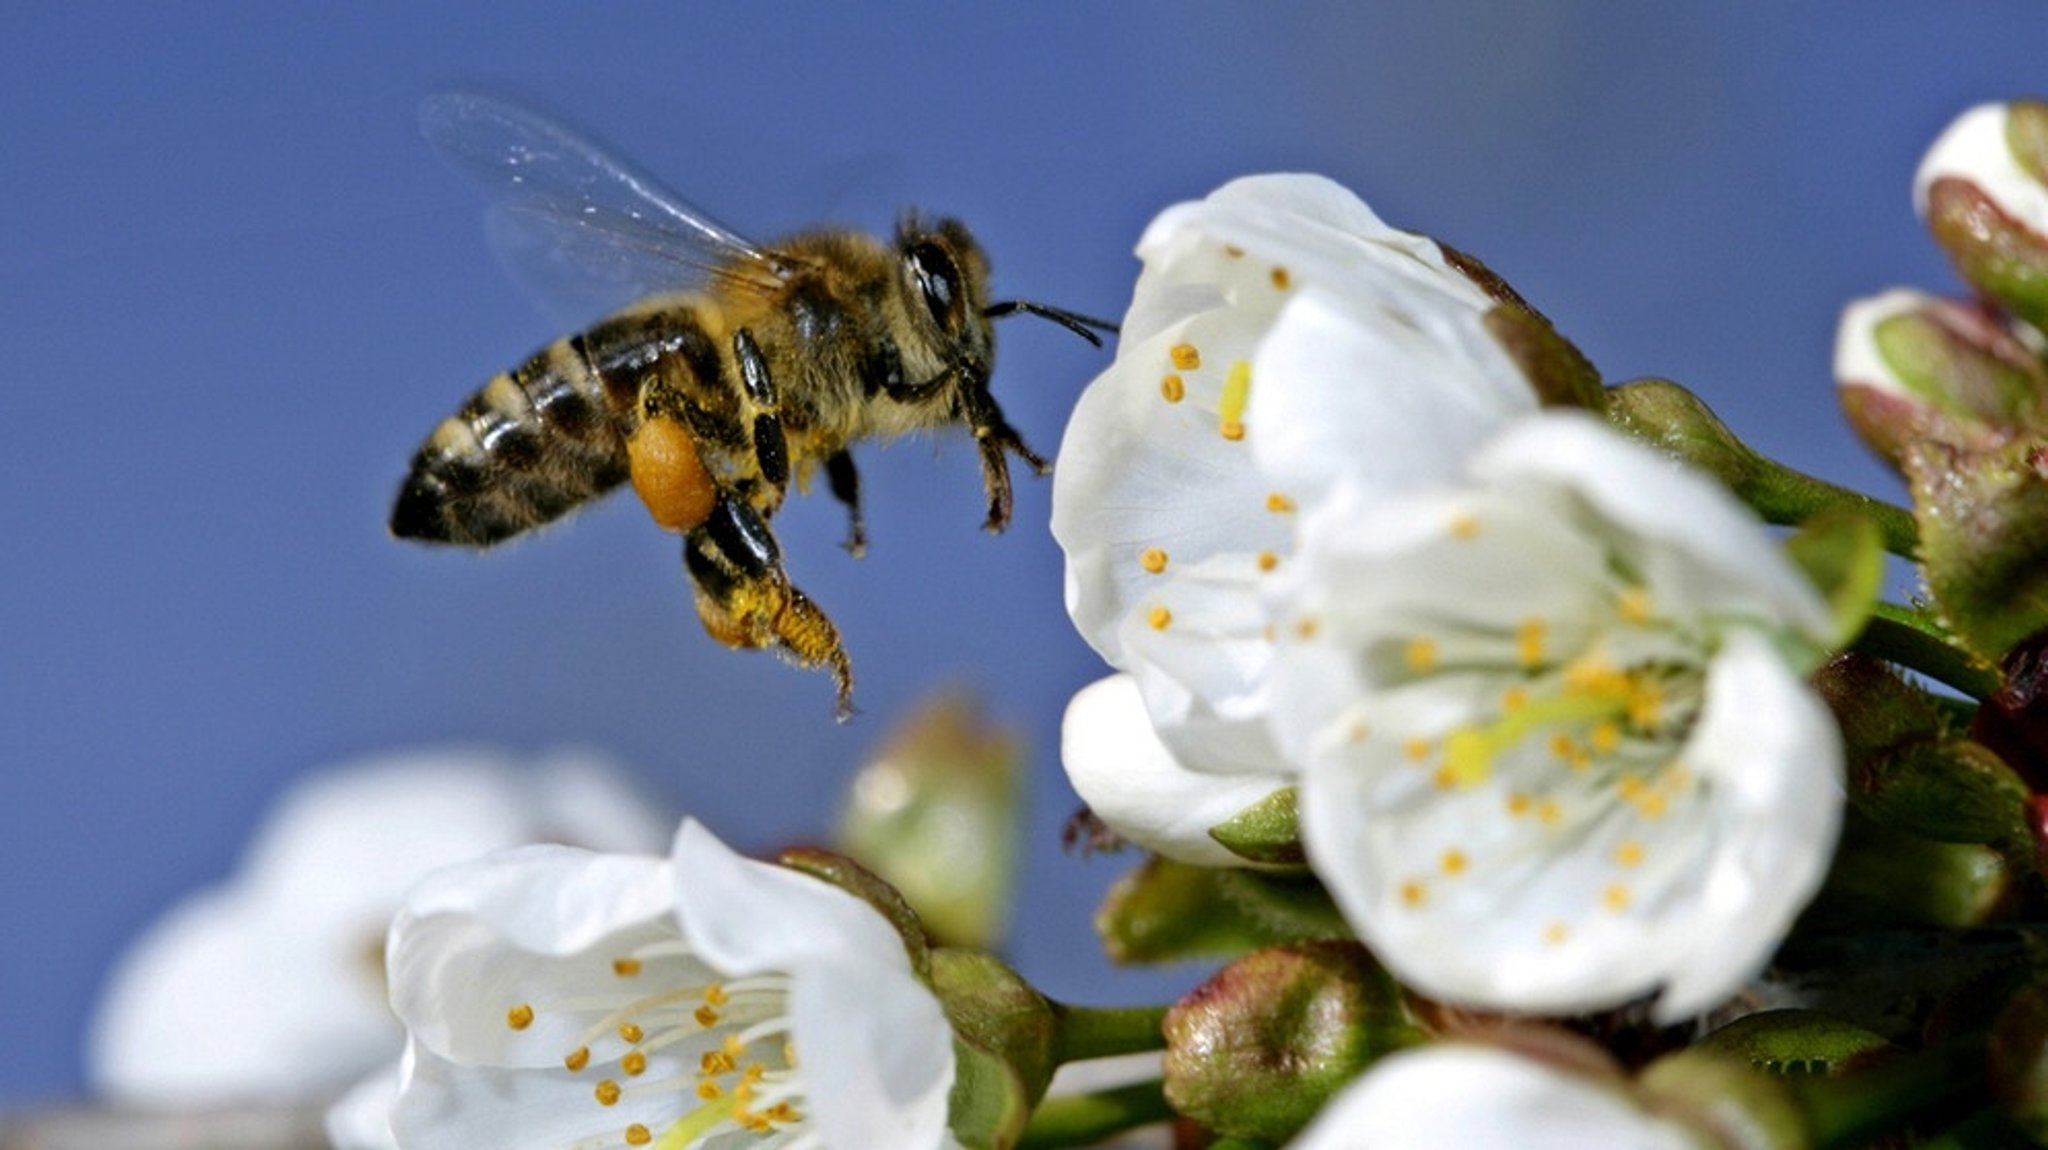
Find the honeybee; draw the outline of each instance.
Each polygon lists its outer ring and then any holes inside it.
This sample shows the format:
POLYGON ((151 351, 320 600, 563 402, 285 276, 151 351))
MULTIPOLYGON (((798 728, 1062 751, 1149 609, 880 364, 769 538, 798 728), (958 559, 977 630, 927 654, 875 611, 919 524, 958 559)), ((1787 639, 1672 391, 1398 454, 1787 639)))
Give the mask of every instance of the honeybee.
POLYGON ((555 122, 489 96, 433 96, 421 108, 422 130, 430 143, 493 198, 493 234, 500 252, 547 294, 587 288, 629 304, 579 333, 557 340, 479 389, 419 447, 391 511, 390 530, 402 538, 483 549, 540 526, 629 481, 658 526, 680 534, 697 612, 711 638, 736 649, 774 646, 792 663, 831 672, 840 720, 851 716, 852 666, 830 617, 789 580, 770 522, 792 485, 805 489, 819 467, 849 515, 848 549, 859 556, 866 543, 853 443, 964 424, 977 444, 987 503, 985 529, 1000 532, 1011 518, 1010 454, 1042 476, 1049 467, 1007 421, 990 391, 994 318, 1022 313, 1050 319, 1098 345, 1110 323, 1026 300, 988 301, 988 257, 958 220, 906 217, 890 241, 852 230, 812 229, 763 245, 743 238, 624 162, 555 122))

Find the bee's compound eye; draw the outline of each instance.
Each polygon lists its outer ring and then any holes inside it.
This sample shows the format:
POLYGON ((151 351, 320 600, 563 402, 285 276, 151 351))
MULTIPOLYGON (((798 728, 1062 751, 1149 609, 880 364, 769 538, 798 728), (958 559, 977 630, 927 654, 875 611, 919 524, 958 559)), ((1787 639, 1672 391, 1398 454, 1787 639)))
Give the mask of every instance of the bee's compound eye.
POLYGON ((908 260, 922 296, 935 322, 943 328, 949 327, 955 318, 957 293, 956 286, 957 270, 951 257, 943 248, 931 243, 920 243, 909 252, 908 260))

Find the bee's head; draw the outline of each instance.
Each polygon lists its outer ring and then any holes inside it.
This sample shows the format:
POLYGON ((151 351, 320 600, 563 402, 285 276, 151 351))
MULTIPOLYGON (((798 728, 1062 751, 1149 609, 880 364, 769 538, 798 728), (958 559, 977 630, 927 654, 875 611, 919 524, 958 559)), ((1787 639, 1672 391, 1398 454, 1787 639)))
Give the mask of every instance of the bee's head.
POLYGON ((932 395, 942 387, 950 389, 949 417, 966 423, 978 443, 989 502, 987 529, 1000 532, 1010 517, 1011 495, 1006 453, 1015 453, 1041 475, 1050 469, 1007 421, 989 390, 993 361, 993 319, 1020 312, 1053 320, 1100 346, 1098 331, 1115 332, 1113 324, 1024 300, 988 302, 988 258, 964 225, 944 217, 927 227, 912 216, 898 228, 897 241, 912 324, 923 333, 942 368, 928 386, 932 395))

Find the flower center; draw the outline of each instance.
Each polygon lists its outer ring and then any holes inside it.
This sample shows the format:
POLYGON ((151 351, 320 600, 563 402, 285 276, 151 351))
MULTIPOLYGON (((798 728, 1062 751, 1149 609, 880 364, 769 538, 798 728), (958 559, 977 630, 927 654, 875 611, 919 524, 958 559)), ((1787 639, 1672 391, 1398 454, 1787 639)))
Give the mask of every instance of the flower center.
POLYGON ((679 938, 647 944, 610 960, 610 989, 551 1002, 513 1004, 506 1012, 507 1027, 525 1032, 538 1021, 572 1019, 582 1024, 575 1045, 560 1054, 567 1071, 593 1079, 589 1098, 606 1113, 624 1105, 636 1116, 656 1115, 658 1121, 631 1121, 607 1133, 573 1143, 576 1150, 622 1146, 674 1150, 700 1146, 711 1135, 741 1130, 782 1145, 790 1138, 805 1141, 801 1104, 804 1092, 790 1040, 789 977, 774 973, 728 981, 705 977, 708 972, 679 938))

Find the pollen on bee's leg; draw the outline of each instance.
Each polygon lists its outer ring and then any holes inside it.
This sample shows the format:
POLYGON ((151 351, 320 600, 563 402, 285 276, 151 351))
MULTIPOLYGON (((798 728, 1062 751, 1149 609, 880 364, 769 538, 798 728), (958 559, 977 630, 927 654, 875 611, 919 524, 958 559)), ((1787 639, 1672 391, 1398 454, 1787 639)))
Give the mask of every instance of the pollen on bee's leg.
POLYGON ((629 473, 635 490, 658 525, 669 531, 686 531, 705 522, 713 512, 719 489, 702 462, 689 430, 676 420, 661 415, 644 421, 627 442, 629 473))

